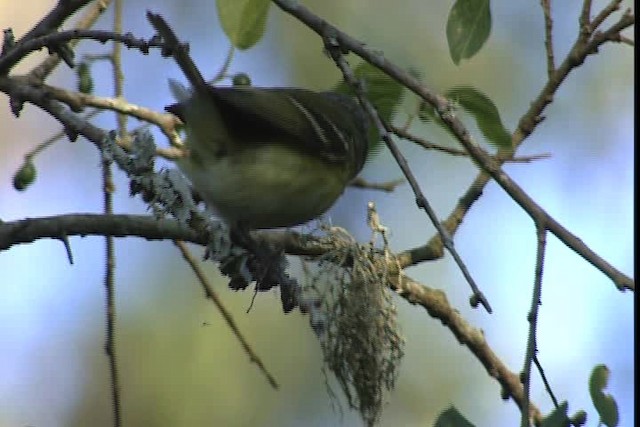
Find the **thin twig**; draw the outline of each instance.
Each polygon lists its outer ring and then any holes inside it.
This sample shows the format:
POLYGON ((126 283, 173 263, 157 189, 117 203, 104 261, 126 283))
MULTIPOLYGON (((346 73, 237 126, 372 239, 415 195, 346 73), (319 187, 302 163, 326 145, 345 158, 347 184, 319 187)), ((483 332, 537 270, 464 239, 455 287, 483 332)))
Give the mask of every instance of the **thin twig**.
POLYGON ((251 347, 240 331, 231 313, 227 310, 222 301, 209 282, 204 273, 200 268, 198 264, 189 251, 185 243, 181 241, 174 240, 174 244, 177 246, 186 262, 187 262, 198 279, 204 291, 207 298, 211 299, 214 304, 221 314, 231 331, 236 337, 246 353, 249 357, 250 361, 255 363, 265 376, 270 384, 274 389, 278 389, 279 385, 275 379, 266 368, 263 362, 251 347))
MULTIPOLYGON (((87 107, 92 107, 104 110, 108 110, 127 115, 155 125, 165 134, 175 149, 157 147, 156 152, 159 156, 173 160, 182 156, 181 151, 182 143, 175 126, 179 123, 177 118, 171 114, 158 112, 126 101, 122 96, 114 98, 102 97, 94 95, 71 91, 61 88, 43 84, 39 86, 47 91, 48 95, 52 98, 62 102, 69 106, 73 111, 80 111, 87 107)), ((126 139, 120 138, 122 148, 129 148, 126 139)))
MULTIPOLYGON (((404 127, 398 127, 391 124, 388 124, 389 129, 396 135, 402 138, 415 143, 423 148, 443 152, 450 155, 464 157, 469 157, 469 153, 467 151, 444 146, 430 142, 411 133, 404 127)), ((525 156, 510 156, 504 159, 505 162, 512 163, 528 163, 534 161, 550 158, 552 154, 548 153, 540 153, 542 154, 537 154, 525 156)))
MULTIPOLYGON (((34 158, 39 154, 51 146, 58 141, 66 137, 67 135, 65 131, 61 130, 45 140, 39 144, 30 151, 24 156, 26 161, 30 160, 34 158)), ((84 117, 87 121, 94 117, 98 114, 104 111, 100 109, 94 109, 85 115, 84 117)))
MULTIPOLYGON (((106 305, 107 346, 108 350, 113 416, 113 427, 122 427, 122 405, 116 341, 116 328, 115 271, 116 262, 114 242, 113 236, 105 236, 106 253, 105 274, 105 285, 107 294, 106 305)), ((102 168, 104 211, 105 215, 113 215, 113 195, 115 188, 110 160, 105 158, 102 163, 102 168)), ((123 96, 123 79, 121 57, 121 47, 120 43, 114 43, 112 48, 111 61, 113 73, 114 93, 117 99, 123 96)), ((123 0, 115 0, 114 7, 114 15, 113 32, 122 33, 122 14, 123 0)), ((124 139, 127 133, 126 127, 127 116, 123 114, 116 114, 119 138, 124 139)))
POLYGON ((589 26, 589 33, 593 33, 607 18, 620 8, 620 4, 622 3, 622 0, 612 0, 594 17, 589 26))
POLYGON ((635 41, 625 36, 621 35, 620 36, 620 42, 621 42, 630 46, 635 46, 635 41))
POLYGON ((543 10, 545 26, 545 35, 544 40, 545 48, 547 59, 547 72, 548 78, 552 78, 551 77, 555 71, 555 64, 553 42, 553 21, 551 13, 551 0, 541 0, 541 3, 543 10))
POLYGON ((543 272, 546 246, 546 230, 543 223, 536 223, 537 243, 537 250, 533 290, 530 310, 527 317, 529 324, 529 329, 524 364, 521 374, 521 380, 523 384, 524 394, 522 409, 521 427, 530 427, 530 416, 529 407, 530 403, 531 365, 537 351, 537 344, 536 333, 539 307, 541 303, 541 296, 543 272))
POLYGON ((4 54, 0 60, 0 74, 5 74, 14 66, 27 55, 32 52, 47 47, 61 46, 72 40, 87 39, 103 43, 110 41, 116 41, 123 44, 129 48, 134 48, 139 50, 144 54, 148 53, 151 48, 160 48, 164 46, 155 40, 148 40, 136 38, 131 34, 119 34, 111 31, 95 30, 68 30, 44 35, 15 45, 4 54))
MULTIPOLYGON (((118 427, 122 426, 122 418, 119 373, 117 365, 116 328, 116 310, 115 279, 115 267, 116 263, 114 245, 114 238, 111 236, 105 236, 105 269, 104 284, 106 292, 105 308, 106 326, 105 348, 108 360, 111 389, 111 395, 114 421, 114 426, 118 427)), ((111 167, 109 160, 103 160, 102 165, 102 175, 104 214, 108 215, 113 215, 113 205, 112 198, 113 184, 111 167)))
POLYGON ((67 258, 69 262, 70 266, 74 264, 73 253, 71 249, 71 246, 67 235, 65 234, 60 235, 60 239, 64 246, 67 254, 67 258))
POLYGON ((385 182, 370 182, 361 177, 357 177, 349 183, 349 186, 356 188, 377 190, 387 192, 393 192, 401 184, 406 182, 401 178, 385 182))
POLYGON ((592 0, 583 0, 583 4, 581 12, 579 19, 579 34, 588 34, 588 31, 584 31, 589 29, 591 24, 591 16, 592 0))
MULTIPOLYGON (((75 29, 79 30, 91 28, 104 11, 108 8, 112 0, 95 0, 93 4, 86 11, 76 24, 75 29)), ((53 53, 30 71, 28 75, 38 81, 44 81, 49 74, 55 69, 60 62, 60 58, 57 54, 53 53)), ((76 39, 68 43, 71 48, 75 47, 80 40, 76 39)))
POLYGON ((414 143, 426 149, 438 151, 451 155, 456 156, 461 156, 468 157, 469 155, 466 151, 454 148, 448 147, 433 143, 417 136, 409 132, 405 127, 398 127, 391 124, 387 124, 390 131, 399 137, 405 139, 414 143))
POLYGON ((212 84, 218 83, 224 79, 227 75, 228 70, 234 57, 235 52, 235 48, 232 44, 228 51, 224 62, 222 66, 218 72, 210 81, 211 85, 212 84))
POLYGON ((559 403, 552 389, 537 355, 534 353, 533 361, 540 375, 546 390, 550 397, 553 403, 555 408, 558 408, 559 403))
POLYGON ((388 129, 379 116, 375 109, 367 99, 358 80, 342 55, 341 47, 335 44, 335 40, 330 30, 324 37, 327 50, 342 72, 345 79, 355 90, 361 104, 377 128, 379 134, 391 152, 413 191, 418 207, 424 210, 441 237, 444 245, 452 256, 473 292, 469 302, 474 309, 480 303, 490 314, 492 310, 489 302, 475 282, 464 262, 455 249, 453 241, 445 227, 442 226, 433 209, 424 195, 415 177, 410 169, 407 161, 391 137, 388 129))

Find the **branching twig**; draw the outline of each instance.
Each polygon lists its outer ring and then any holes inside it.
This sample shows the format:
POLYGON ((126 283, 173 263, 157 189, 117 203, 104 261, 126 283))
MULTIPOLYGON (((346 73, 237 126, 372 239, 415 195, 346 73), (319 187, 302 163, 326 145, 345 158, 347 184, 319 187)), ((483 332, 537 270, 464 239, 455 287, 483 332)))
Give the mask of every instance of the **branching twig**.
POLYGON ((589 35, 593 32, 610 16, 616 11, 620 8, 620 4, 622 3, 622 0, 611 0, 593 19, 589 24, 588 33, 589 35))
MULTIPOLYGON (((43 84, 39 86, 52 98, 60 101, 66 104, 75 112, 81 111, 86 107, 93 107, 102 110, 108 110, 136 118, 155 125, 165 134, 174 147, 178 148, 182 147, 182 142, 176 130, 177 119, 174 115, 166 113, 162 113, 137 105, 130 103, 120 96, 115 98, 102 97, 68 90, 43 84)), ((174 160, 180 157, 182 153, 180 149, 165 148, 157 147, 156 150, 157 154, 164 158, 174 160)), ((128 144, 126 139, 120 138, 121 146, 128 149, 128 144)))
POLYGON ((440 223, 434 211, 422 191, 405 158, 391 137, 388 129, 379 116, 376 110, 366 98, 359 82, 343 57, 340 46, 336 45, 332 31, 328 30, 324 37, 327 50, 342 72, 346 82, 354 88, 360 102, 375 125, 381 138, 388 147, 405 176, 415 195, 418 207, 424 210, 440 235, 444 245, 452 256, 473 292, 469 302, 474 309, 479 303, 491 314, 492 309, 490 304, 473 279, 466 266, 454 247, 454 243, 447 230, 440 223))
MULTIPOLYGON (((79 30, 91 28, 96 21, 107 8, 112 0, 95 0, 92 5, 76 23, 76 30, 79 30)), ((35 67, 28 73, 29 77, 43 82, 49 74, 55 69, 60 62, 60 57, 56 54, 52 54, 35 67)), ((79 41, 79 39, 75 39, 68 43, 71 48, 75 47, 79 41)))
MULTIPOLYGON (((433 106, 457 139, 469 153, 472 159, 502 187, 505 192, 535 220, 543 220, 549 230, 567 246, 577 253, 611 279, 621 292, 627 289, 635 290, 635 281, 611 265, 586 245, 581 240, 548 214, 501 169, 501 163, 494 160, 479 146, 471 138, 463 123, 452 113, 453 109, 447 99, 428 88, 409 73, 389 61, 378 52, 341 31, 316 15, 299 3, 288 0, 273 0, 280 8, 294 16, 322 37, 330 34, 340 48, 354 53, 381 70, 433 106)), ((627 12, 608 30, 593 39, 585 46, 576 46, 546 85, 541 94, 532 105, 529 112, 521 120, 512 140, 514 151, 540 121, 540 113, 552 101, 552 95, 571 70, 577 66, 589 55, 594 53, 601 44, 612 39, 612 35, 632 25, 635 20, 632 12, 627 12)))
MULTIPOLYGON (((541 115, 544 109, 551 101, 560 84, 567 76, 581 61, 579 56, 576 62, 570 62, 567 58, 542 89, 528 110, 521 118, 517 129, 512 138, 512 143, 515 150, 533 130, 538 123, 542 120, 541 115)), ((489 181, 487 172, 481 171, 463 195, 454 209, 442 223, 453 236, 464 217, 474 203, 480 196, 484 188, 489 181)), ((403 267, 416 264, 422 261, 440 258, 443 254, 443 247, 440 236, 436 234, 430 239, 426 245, 407 250, 398 256, 403 267)), ((496 160, 501 164, 512 157, 512 153, 499 153, 496 160)), ((582 58, 586 57, 587 51, 581 51, 582 58)), ((579 43, 575 43, 574 50, 579 43)))
MULTIPOLYGON (((388 125, 391 132, 400 137, 415 143, 420 146, 426 149, 438 151, 454 156, 469 157, 469 153, 467 151, 444 146, 430 142, 411 133, 404 127, 399 127, 389 124, 388 125)), ((505 162, 514 163, 528 163, 534 161, 550 158, 552 154, 546 153, 526 156, 510 156, 504 159, 505 162)))
POLYGON ((19 44, 31 39, 36 38, 54 31, 67 20, 70 16, 93 0, 59 0, 57 3, 45 17, 16 43, 19 44))
POLYGON ((0 75, 5 74, 22 59, 31 52, 39 50, 45 47, 50 47, 60 46, 69 41, 80 39, 89 39, 104 43, 108 41, 116 41, 123 44, 129 48, 135 48, 139 50, 144 54, 148 53, 151 48, 161 48, 163 44, 153 40, 148 40, 136 38, 131 34, 119 34, 111 31, 95 30, 68 30, 70 31, 55 32, 22 42, 17 44, 0 58, 0 75))

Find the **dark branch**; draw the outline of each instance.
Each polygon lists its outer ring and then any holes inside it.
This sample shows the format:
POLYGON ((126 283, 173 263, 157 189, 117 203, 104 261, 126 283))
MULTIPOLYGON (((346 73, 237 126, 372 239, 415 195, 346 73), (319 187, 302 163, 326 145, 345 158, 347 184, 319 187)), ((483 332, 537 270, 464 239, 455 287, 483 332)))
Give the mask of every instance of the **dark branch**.
POLYGON ((69 30, 71 31, 56 32, 45 35, 22 42, 17 44, 0 58, 0 75, 5 74, 25 56, 34 51, 47 47, 52 50, 54 47, 62 45, 68 41, 82 39, 90 39, 102 43, 109 41, 116 41, 123 44, 129 48, 135 48, 139 50, 144 54, 148 53, 150 48, 160 48, 164 46, 157 40, 147 40, 134 37, 132 34, 120 34, 109 31, 95 30, 69 30))
MULTIPOLYGON (((611 279, 621 292, 627 289, 635 290, 635 281, 611 265, 586 245, 581 240, 548 214, 517 184, 501 169, 501 163, 493 159, 489 154, 473 141, 463 123, 453 113, 454 109, 447 99, 424 85, 412 75, 386 59, 382 54, 338 29, 313 13, 300 3, 286 0, 273 0, 280 8, 294 16, 323 38, 330 34, 332 39, 344 50, 353 52, 388 75, 434 107, 444 122, 478 165, 495 180, 512 199, 536 222, 544 222, 549 230, 567 246, 577 253, 611 279)), ((628 11, 620 20, 598 38, 591 41, 587 46, 577 45, 546 85, 541 95, 531 107, 532 115, 527 114, 520 122, 518 129, 513 137, 514 150, 541 120, 539 114, 551 101, 552 95, 571 70, 581 64, 580 60, 597 51, 598 46, 613 39, 612 35, 634 24, 634 15, 628 11)))
POLYGON ((135 215, 72 214, 37 218, 29 218, 12 222, 6 222, 0 223, 0 251, 8 249, 15 245, 35 242, 36 240, 49 238, 58 239, 73 236, 102 236, 125 237, 137 237, 149 240, 180 240, 203 245, 207 244, 207 236, 200 234, 174 220, 166 219, 157 219, 151 216, 135 215))

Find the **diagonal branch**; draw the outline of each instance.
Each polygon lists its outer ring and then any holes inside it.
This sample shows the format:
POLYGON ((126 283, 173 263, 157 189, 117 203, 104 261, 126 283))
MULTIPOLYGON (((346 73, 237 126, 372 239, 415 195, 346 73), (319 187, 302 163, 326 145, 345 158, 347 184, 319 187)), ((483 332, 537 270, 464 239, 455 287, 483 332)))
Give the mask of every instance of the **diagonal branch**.
MULTIPOLYGON (((489 154, 473 141, 463 123, 452 113, 454 109, 447 99, 424 85, 413 76, 388 60, 379 52, 341 31, 299 3, 288 0, 273 0, 280 8, 302 22, 322 37, 328 34, 345 50, 353 52, 403 85, 434 107, 456 138, 469 153, 473 160, 500 185, 507 194, 536 222, 541 221, 547 225, 549 231, 557 237, 567 246, 577 253, 611 279, 621 292, 627 289, 635 290, 635 281, 614 267, 587 246, 575 235, 553 218, 501 169, 502 162, 495 161, 489 154)), ((635 22, 632 12, 626 12, 620 20, 601 36, 584 46, 580 45, 574 47, 560 67, 549 81, 526 115, 522 119, 512 139, 513 148, 508 155, 512 153, 541 120, 538 116, 551 101, 553 94, 572 69, 578 66, 589 55, 595 53, 600 45, 612 39, 612 34, 630 26, 635 22)))
POLYGON ((173 240, 174 244, 177 246, 186 262, 188 263, 201 285, 207 298, 211 299, 214 304, 222 316, 227 325, 241 345, 246 354, 248 355, 251 362, 254 362, 265 376, 270 385, 275 389, 279 388, 277 381, 267 369, 263 362, 250 345, 240 330, 235 320, 218 295, 202 270, 199 266, 183 241, 173 240))
MULTIPOLYGON (((487 342, 482 331, 471 326, 454 307, 450 305, 443 291, 428 287, 417 282, 408 276, 403 274, 396 276, 392 276, 391 287, 403 298, 412 304, 422 306, 433 317, 440 320, 453 334, 461 344, 466 346, 482 364, 489 375, 498 381, 502 387, 502 397, 507 400, 510 396, 521 410, 525 407, 526 398, 524 388, 517 374, 509 370, 491 348, 487 342)), ((543 417, 539 409, 531 403, 527 403, 529 416, 537 422, 541 421, 543 417)))

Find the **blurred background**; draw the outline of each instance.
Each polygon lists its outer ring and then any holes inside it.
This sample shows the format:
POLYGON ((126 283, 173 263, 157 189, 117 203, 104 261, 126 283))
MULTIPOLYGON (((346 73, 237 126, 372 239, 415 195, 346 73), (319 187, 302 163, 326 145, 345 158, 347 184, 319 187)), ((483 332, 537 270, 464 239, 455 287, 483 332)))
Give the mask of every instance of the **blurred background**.
MULTIPOLYGON (((326 390, 320 347, 305 317, 298 313, 283 315, 276 292, 258 295, 249 314, 252 292, 230 292, 211 263, 203 264, 249 342, 282 386, 275 392, 255 366, 251 363, 171 243, 128 238, 116 240, 117 268, 117 340, 125 426, 361 426, 358 413, 337 410, 326 390)), ((107 360, 104 351, 104 240, 96 237, 70 238, 75 264, 69 265, 62 243, 45 239, 0 253, 0 426, 112 426, 107 360)), ((633 47, 609 43, 568 78, 545 113, 547 117, 518 154, 552 153, 551 159, 505 166, 505 170, 545 209, 605 259, 628 275, 634 276, 633 168, 634 164, 633 47)), ((488 42, 478 55, 456 67, 449 58, 444 26, 452 2, 404 0, 306 0, 307 7, 376 49, 398 65, 419 71, 427 85, 441 91, 458 84, 474 85, 493 99, 511 131, 546 79, 542 12, 537 2, 492 2, 493 30, 488 42)), ((634 294, 618 292, 606 277, 550 235, 548 242, 538 333, 539 356, 557 398, 569 401, 569 412, 586 409, 591 427, 598 424, 586 385, 593 365, 604 363, 612 370, 607 391, 618 401, 622 426, 634 426, 634 294)), ((446 292, 449 300, 473 325, 482 328, 490 345, 514 373, 520 370, 524 359, 535 257, 535 231, 531 220, 496 184, 490 183, 456 235, 456 247, 494 308, 494 315, 468 307, 468 287, 450 257, 406 270, 415 279, 446 292)), ((477 426, 519 425, 519 413, 514 402, 500 400, 500 389, 469 351, 422 309, 395 298, 407 347, 395 391, 387 396, 381 422, 383 426, 431 426, 440 412, 453 403, 477 426)), ((39 177, 24 194, 12 189, 12 178, 27 151, 61 129, 57 122, 28 103, 19 120, 11 116, 5 96, 0 111, 0 218, 4 221, 57 214, 101 211, 99 154, 87 141, 61 141, 35 159, 39 177)), ((341 77, 330 60, 322 54, 320 39, 274 6, 269 16, 266 37, 251 50, 237 53, 230 72, 248 72, 256 86, 292 85, 316 89, 330 88, 341 77)), ((156 1, 126 1, 123 30, 148 38, 153 33, 144 16, 147 9, 163 14, 183 40, 189 41, 195 62, 212 77, 223 63, 229 45, 218 23, 214 0, 156 1)), ((361 242, 369 238, 365 220, 367 200, 375 201, 384 224, 390 227, 393 251, 421 245, 435 233, 426 216, 416 208, 408 184, 391 194, 349 189, 329 214, 333 223, 348 228, 361 242)), ((445 218, 478 171, 470 160, 422 150, 406 142, 399 142, 424 191, 440 216, 445 218)), ((131 102, 159 110, 172 101, 166 78, 184 80, 175 65, 154 51, 146 56, 124 49, 125 96, 131 102)), ((12 27, 18 39, 55 4, 54 0, 27 2, 0 0, 0 28, 12 27)), ((556 59, 561 61, 576 37, 581 1, 554 2, 556 59)), ((362 171, 367 180, 382 182, 402 176, 385 150, 362 171)), ((129 198, 127 180, 116 170, 115 213, 147 213, 141 200, 129 198)), ((95 95, 112 96, 112 71, 106 62, 94 64, 95 95)), ((537 374, 533 374, 532 401, 547 413, 553 408, 537 374)), ((61 65, 49 83, 75 89, 74 74, 61 65)), ((455 146, 455 142, 434 126, 425 126, 419 133, 434 142, 455 146)), ((110 47, 83 41, 77 53, 110 53, 110 47)), ((115 116, 103 112, 94 121, 103 128, 116 128, 115 116)), ((26 72, 44 57, 45 51, 25 59, 16 71, 26 72)), ((94 28, 111 29, 113 16, 107 11, 94 28)), ((414 108, 416 101, 408 96, 400 109, 400 118, 414 108)), ((594 11, 606 2, 594 1, 594 11)))

